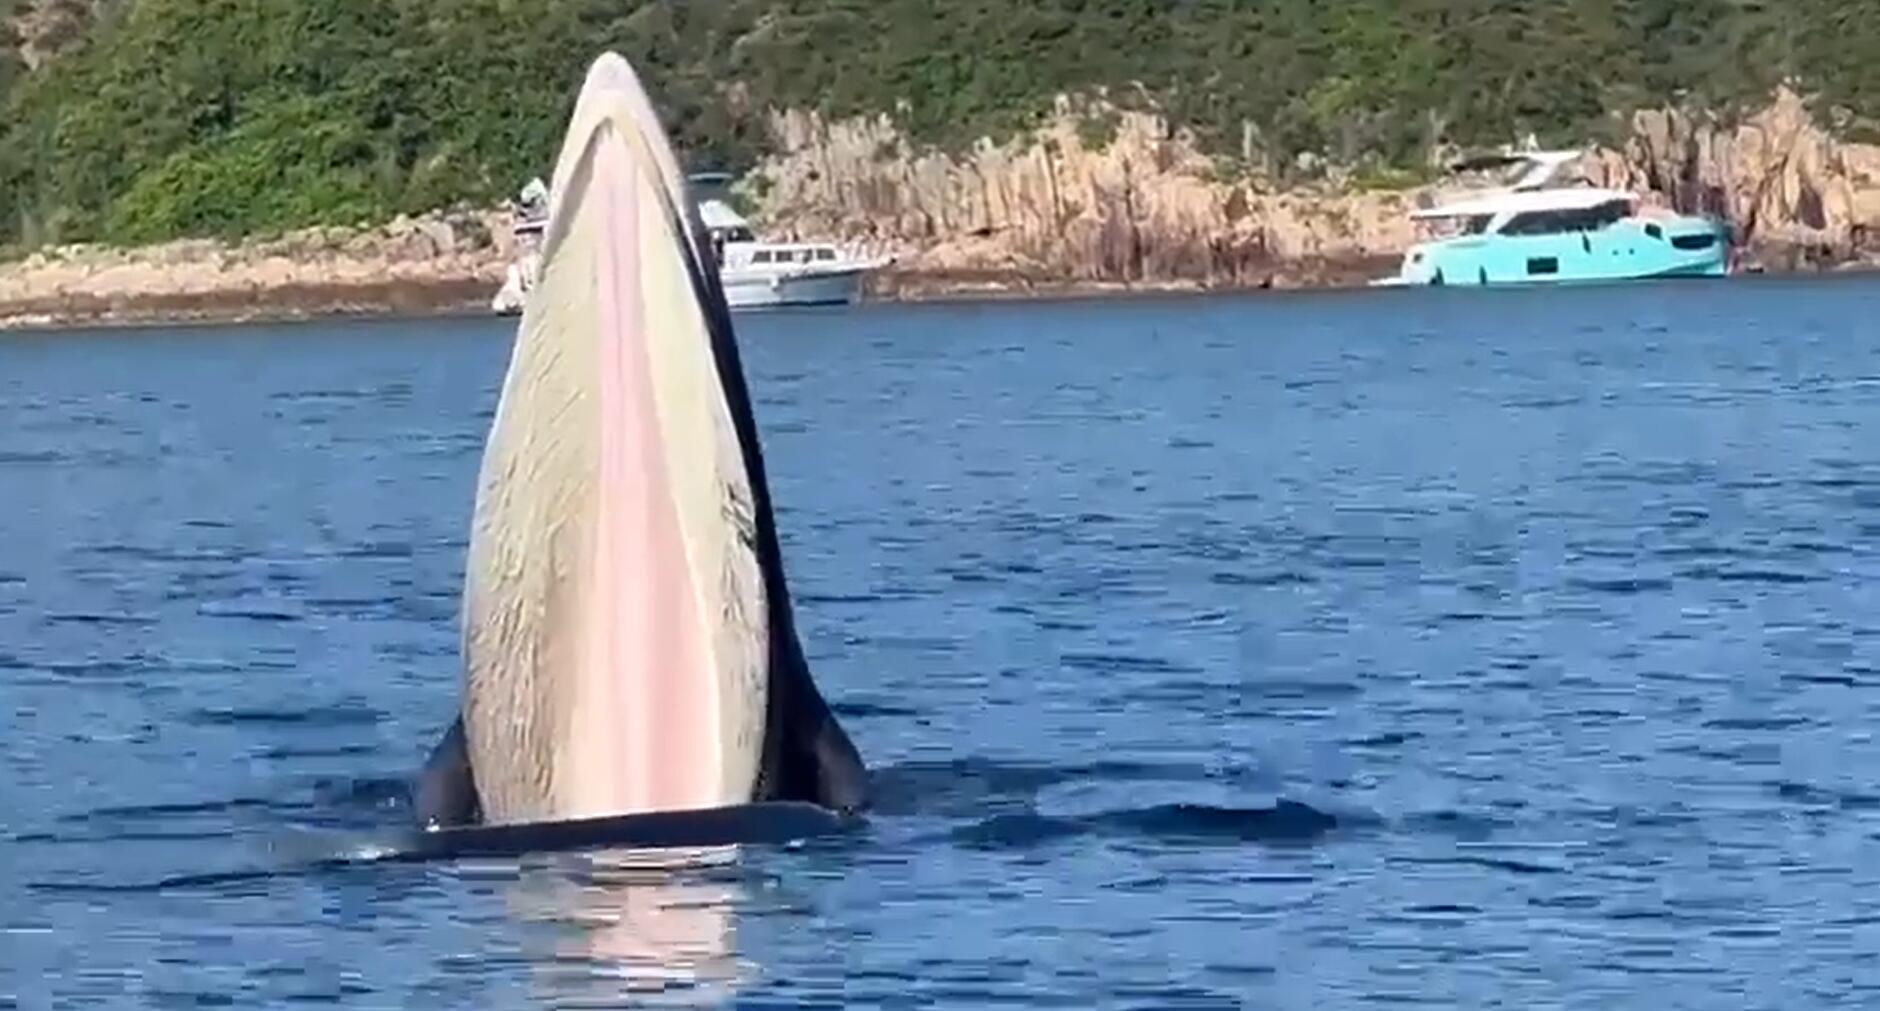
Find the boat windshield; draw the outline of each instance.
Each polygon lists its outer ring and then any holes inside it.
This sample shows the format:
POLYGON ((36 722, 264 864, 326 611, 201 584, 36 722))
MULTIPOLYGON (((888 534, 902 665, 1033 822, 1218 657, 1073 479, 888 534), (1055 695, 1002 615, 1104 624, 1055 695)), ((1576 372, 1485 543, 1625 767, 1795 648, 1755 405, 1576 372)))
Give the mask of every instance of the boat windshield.
POLYGON ((1526 212, 1512 216, 1498 232, 1504 235, 1543 235, 1600 230, 1624 219, 1632 213, 1631 202, 1624 200, 1610 200, 1589 208, 1553 209, 1526 212))

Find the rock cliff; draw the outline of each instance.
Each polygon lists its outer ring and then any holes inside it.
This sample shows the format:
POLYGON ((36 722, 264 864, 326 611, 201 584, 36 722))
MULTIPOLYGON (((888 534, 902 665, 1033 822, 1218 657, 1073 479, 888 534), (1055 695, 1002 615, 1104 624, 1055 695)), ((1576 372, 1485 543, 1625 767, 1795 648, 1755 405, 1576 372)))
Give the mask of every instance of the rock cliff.
POLYGON ((1731 223, 1750 263, 1774 269, 1792 269, 1871 261, 1880 250, 1880 145, 1839 141, 1815 122, 1800 95, 1785 89, 1762 111, 1736 124, 1678 110, 1648 110, 1632 115, 1630 136, 1621 149, 1591 152, 1587 175, 1597 182, 1636 189, 1677 210, 1715 214, 1731 223))
MULTIPOLYGON (((1334 173, 1307 189, 1280 190, 1258 179, 1226 179, 1186 134, 1152 113, 1109 111, 1113 135, 1092 137, 1090 111, 1065 100, 1036 134, 1004 144, 983 143, 962 156, 917 151, 885 117, 828 122, 800 111, 775 114, 770 123, 779 150, 747 182, 761 227, 782 237, 832 236, 898 256, 901 285, 940 281, 956 289, 976 278, 1008 288, 1063 281, 1152 285, 1233 286, 1346 282, 1390 270, 1415 235, 1406 213, 1446 196, 1438 187, 1367 191, 1334 173)), ((1623 145, 1589 150, 1582 172, 1591 182, 1634 188, 1653 203, 1719 215, 1732 223, 1747 263, 1782 269, 1862 260, 1880 248, 1880 146, 1839 142, 1815 123, 1799 95, 1784 90, 1765 109, 1736 124, 1673 109, 1634 113, 1623 145)))
POLYGON ((978 275, 1011 283, 1108 282, 1237 286, 1262 285, 1397 257, 1410 238, 1411 194, 1387 192, 1273 192, 1253 182, 1227 181, 1188 136, 1151 113, 1115 112, 1113 137, 1092 138, 1087 113, 1065 102, 1035 134, 1001 145, 982 143, 964 157, 915 150, 886 118, 829 122, 801 111, 776 114, 771 125, 780 153, 761 164, 746 185, 756 195, 758 223, 783 237, 833 236, 900 257, 898 274, 961 283, 978 275))

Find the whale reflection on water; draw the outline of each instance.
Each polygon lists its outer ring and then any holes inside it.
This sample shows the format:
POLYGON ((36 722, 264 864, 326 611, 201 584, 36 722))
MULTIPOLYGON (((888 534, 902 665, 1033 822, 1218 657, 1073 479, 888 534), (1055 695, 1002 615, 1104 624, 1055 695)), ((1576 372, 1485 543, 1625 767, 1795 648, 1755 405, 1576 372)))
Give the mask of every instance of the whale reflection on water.
POLYGON ((738 853, 734 846, 708 849, 592 852, 523 874, 506 892, 511 913, 525 923, 541 998, 554 1007, 619 1007, 628 996, 636 1007, 662 994, 690 1006, 729 999, 755 975, 737 954, 736 916, 750 897, 735 865, 738 853))

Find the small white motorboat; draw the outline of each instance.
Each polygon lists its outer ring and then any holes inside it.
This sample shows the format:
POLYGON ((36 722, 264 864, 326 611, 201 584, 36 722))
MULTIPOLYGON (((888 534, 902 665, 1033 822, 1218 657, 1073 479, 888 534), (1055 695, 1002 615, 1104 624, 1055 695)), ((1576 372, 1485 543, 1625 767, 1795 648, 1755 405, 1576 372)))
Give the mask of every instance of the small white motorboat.
MULTIPOLYGON (((732 310, 800 306, 850 305, 860 299, 866 275, 894 262, 892 257, 865 257, 828 242, 773 242, 758 240, 748 222, 724 200, 714 196, 696 200, 700 217, 710 235, 727 304, 732 310)), ((523 190, 515 213, 516 257, 508 269, 505 282, 492 301, 492 311, 504 316, 520 313, 539 272, 539 242, 548 214, 548 191, 539 178, 523 190)), ((720 174, 699 174, 690 178, 694 188, 722 186, 729 178, 720 174)))

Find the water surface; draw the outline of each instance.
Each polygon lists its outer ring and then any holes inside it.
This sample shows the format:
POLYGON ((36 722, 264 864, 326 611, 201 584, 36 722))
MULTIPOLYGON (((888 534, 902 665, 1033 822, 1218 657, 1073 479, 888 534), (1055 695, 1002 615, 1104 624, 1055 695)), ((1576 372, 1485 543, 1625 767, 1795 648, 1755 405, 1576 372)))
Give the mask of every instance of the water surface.
POLYGON ((883 802, 865 837, 671 870, 576 858, 296 872, 282 840, 366 838, 403 824, 403 787, 455 704, 457 596, 474 473, 514 324, 489 320, 218 328, 6 338, 0 353, 0 1008, 270 1006, 309 1002, 365 1007, 619 1007, 629 990, 685 1005, 812 1006, 1812 1008, 1870 1003, 1880 982, 1880 547, 1880 284, 1840 280, 878 308, 744 317, 740 324, 803 630, 818 677, 879 776, 883 802))

